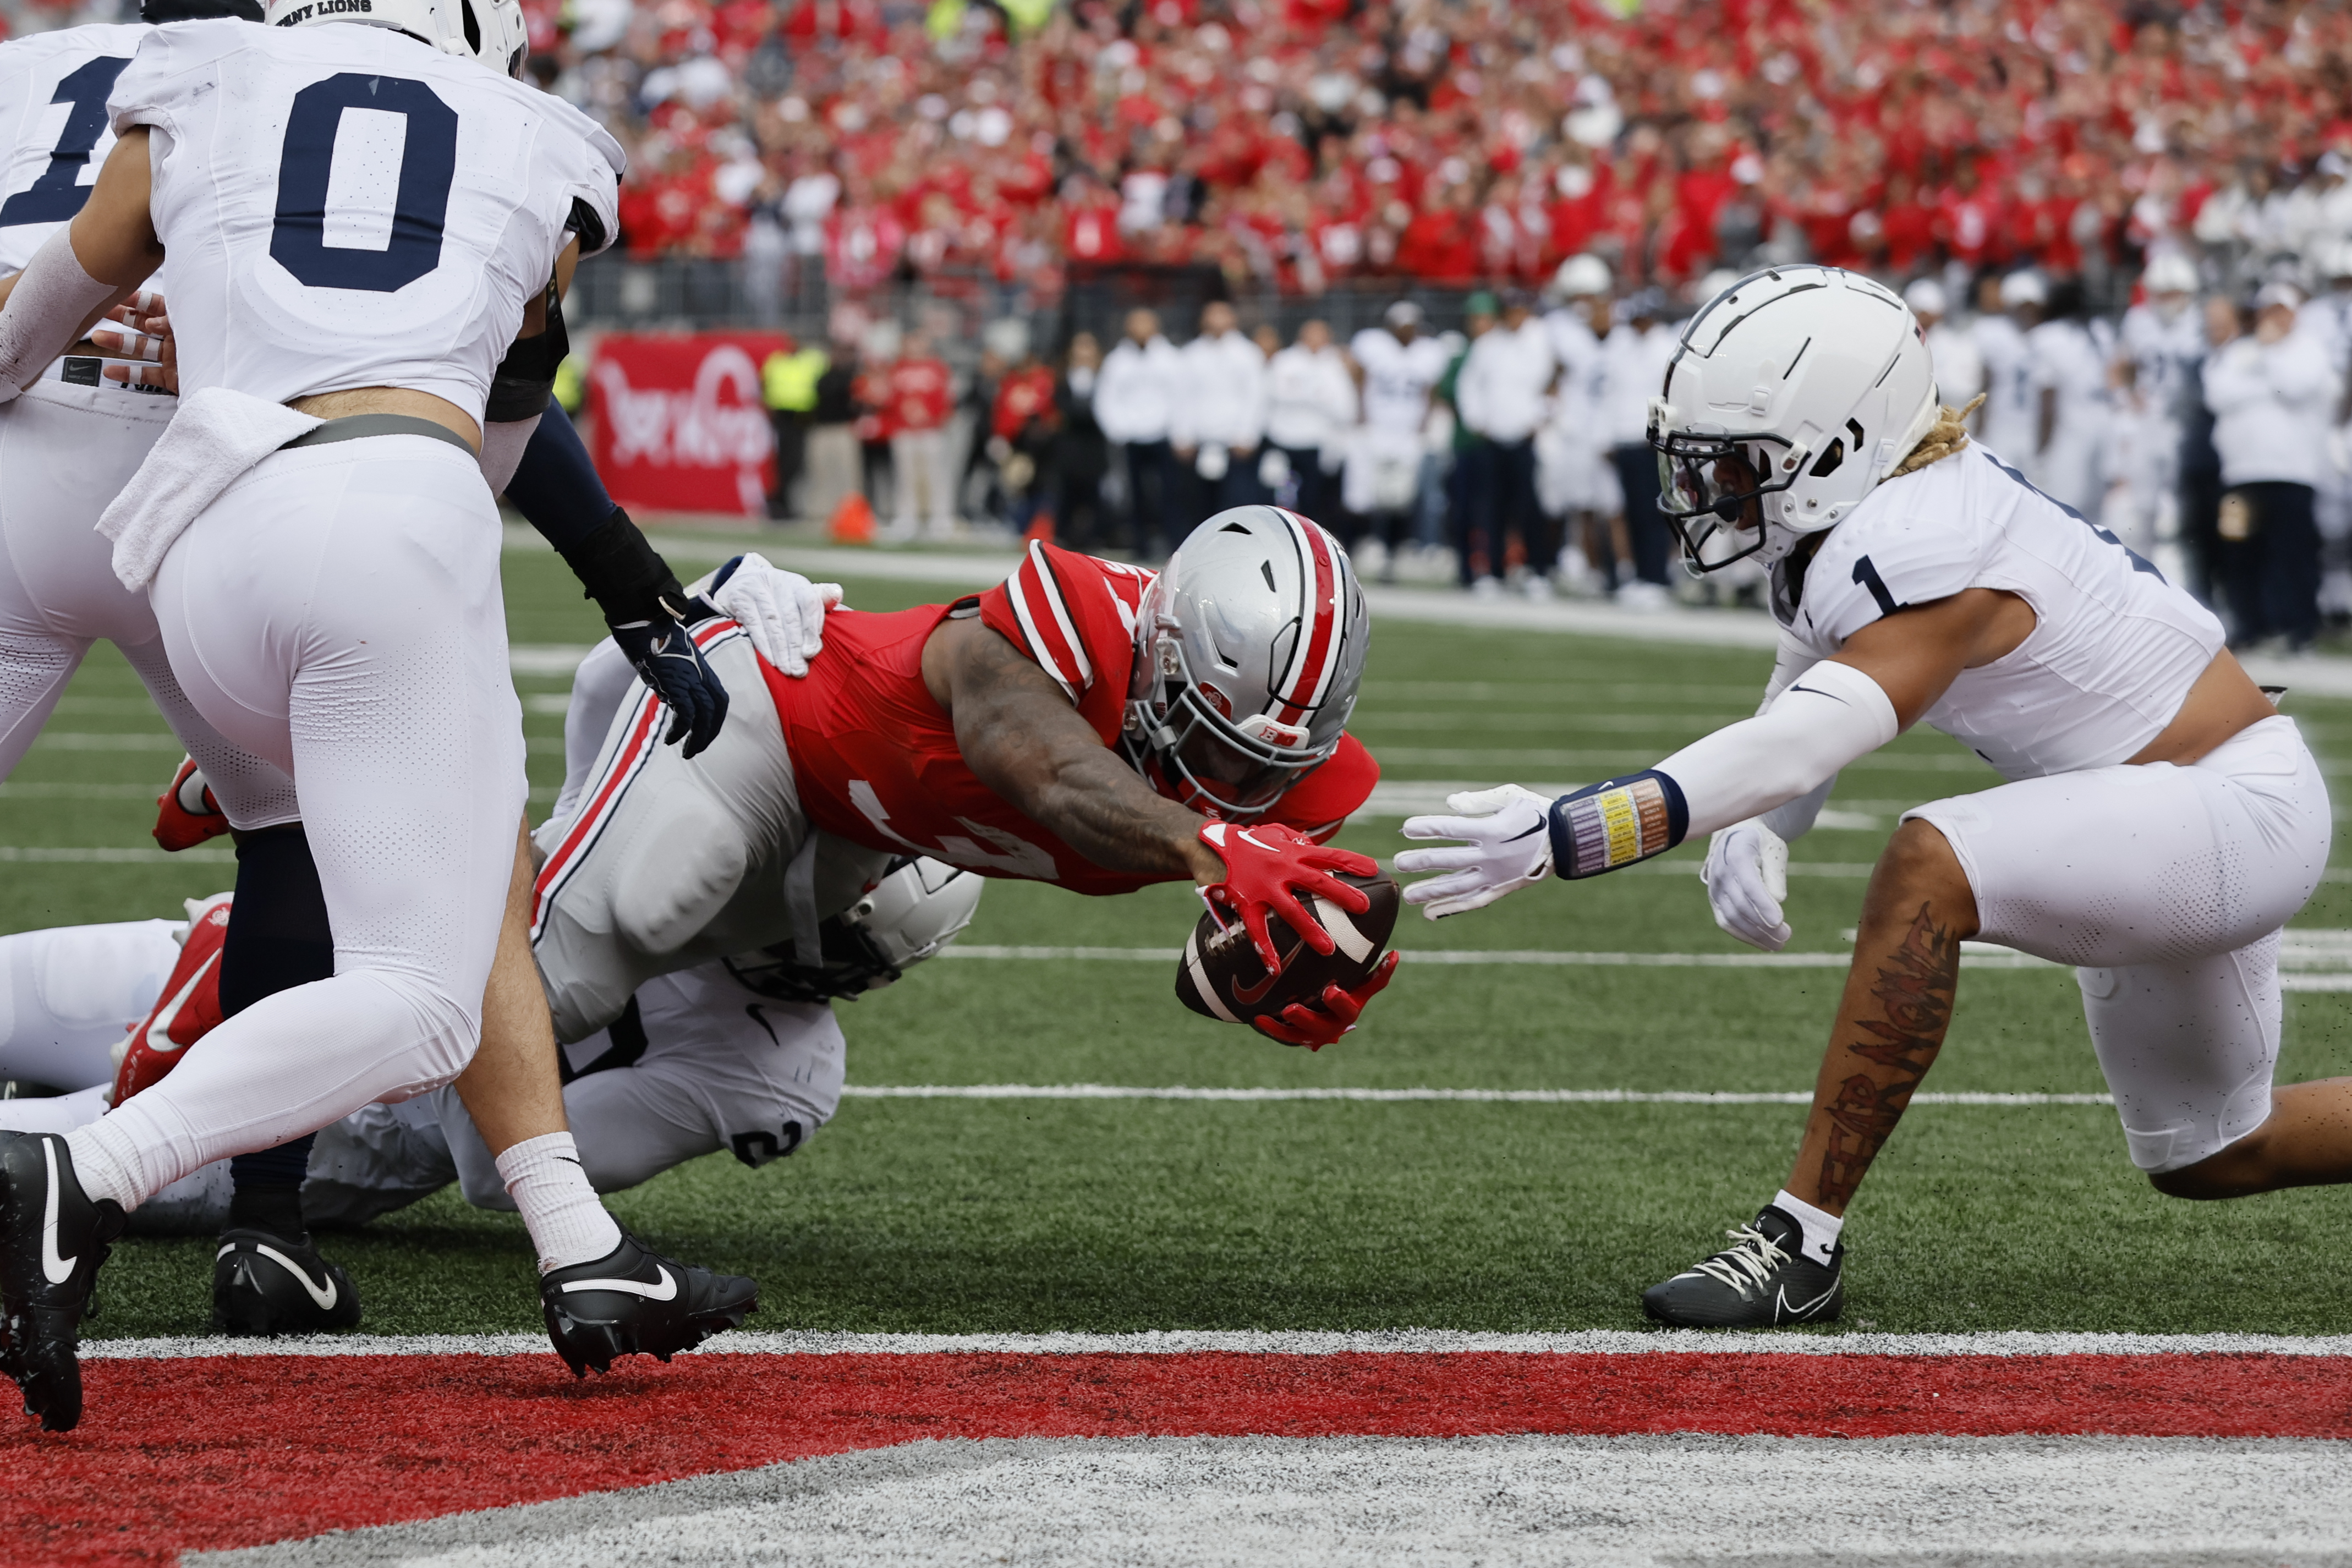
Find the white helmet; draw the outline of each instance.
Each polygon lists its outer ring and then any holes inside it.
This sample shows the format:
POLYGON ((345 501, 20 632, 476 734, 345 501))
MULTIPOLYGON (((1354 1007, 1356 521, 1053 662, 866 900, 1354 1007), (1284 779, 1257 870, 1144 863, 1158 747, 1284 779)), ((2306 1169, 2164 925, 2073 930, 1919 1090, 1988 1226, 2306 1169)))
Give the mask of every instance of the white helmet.
POLYGON ((264 18, 269 25, 287 27, 322 23, 351 23, 384 27, 402 32, 446 53, 474 59, 509 77, 520 78, 528 50, 528 25, 520 0, 268 0, 264 18))
POLYGON ((1608 264, 1598 256, 1585 253, 1563 259, 1555 275, 1554 289, 1564 299, 1605 296, 1612 291, 1612 276, 1608 264))
POLYGON ((1254 504, 1220 512, 1198 526, 1169 560, 1147 594, 1137 621, 1137 656, 1122 740, 1129 757, 1157 791, 1182 804, 1231 819, 1255 818, 1336 752, 1359 693, 1369 638, 1367 605, 1345 552, 1325 530, 1293 511, 1254 504))
POLYGON ((819 924, 823 963, 803 963, 794 943, 790 942, 726 960, 727 966, 750 990, 781 1000, 809 1002, 856 996, 891 984, 910 966, 937 954, 971 922, 984 887, 983 878, 927 857, 894 859, 883 878, 853 906, 819 924))
POLYGON ((1842 519, 1909 453, 1937 418, 1939 398, 1919 322, 1899 297, 1860 273, 1807 264, 1759 270, 1714 299, 1686 325, 1666 374, 1663 395, 1652 401, 1647 437, 1658 455, 1663 489, 1659 505, 1684 543, 1687 566, 1702 574, 1752 556, 1768 564, 1786 555, 1801 536, 1828 529, 1842 519))
POLYGON ((2149 257, 2140 282, 2148 295, 2169 293, 2195 293, 2200 280, 2196 268, 2189 258, 2176 250, 2158 251, 2149 257))

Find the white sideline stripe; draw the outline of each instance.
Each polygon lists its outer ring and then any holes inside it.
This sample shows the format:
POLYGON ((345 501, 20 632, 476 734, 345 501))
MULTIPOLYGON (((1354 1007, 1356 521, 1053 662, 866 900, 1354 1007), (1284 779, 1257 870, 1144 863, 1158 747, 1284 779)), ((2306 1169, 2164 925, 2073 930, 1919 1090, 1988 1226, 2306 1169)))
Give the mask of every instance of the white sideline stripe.
POLYGON ((132 864, 233 863, 235 857, 230 849, 198 847, 173 853, 158 847, 74 847, 0 846, 0 863, 132 864))
MULTIPOLYGON (((723 1332, 689 1354, 1167 1354, 1203 1352, 1301 1355, 1351 1353, 1436 1354, 1834 1354, 1975 1356, 2241 1354, 2352 1357, 2352 1335, 2158 1334, 2019 1331, 1922 1334, 1797 1331, 1753 1334, 1681 1330, 1501 1333, 1419 1329, 1368 1331, 1175 1331, 1119 1333, 952 1334, 751 1331, 723 1332)), ((220 1336, 86 1340, 79 1352, 83 1359, 161 1359, 271 1356, 553 1355, 543 1333, 469 1335, 320 1335, 236 1340, 220 1336)))
MULTIPOLYGON (((1405 961, 1413 964, 1708 968, 1844 969, 1851 962, 1851 953, 1820 952, 1658 953, 1526 950, 1400 950, 1405 961)), ((1091 961, 1164 963, 1177 962, 1182 955, 1177 949, 958 944, 944 949, 937 957, 992 961, 1091 961)), ((2014 952, 1964 953, 1963 968, 2053 968, 2047 961, 2014 952)))
MULTIPOLYGON (((844 1096, 882 1099, 1243 1101, 1339 1101, 1395 1102, 1447 1101, 1491 1103, 1575 1104, 1811 1105, 1812 1091, 1646 1091, 1622 1089, 1535 1089, 1327 1087, 1322 1088, 1129 1086, 1077 1083, 1058 1085, 1002 1084, 956 1085, 845 1085, 844 1096)), ((2105 1106, 2114 1103, 2110 1095, 2093 1093, 1955 1091, 1913 1094, 1910 1106, 2105 1106)))

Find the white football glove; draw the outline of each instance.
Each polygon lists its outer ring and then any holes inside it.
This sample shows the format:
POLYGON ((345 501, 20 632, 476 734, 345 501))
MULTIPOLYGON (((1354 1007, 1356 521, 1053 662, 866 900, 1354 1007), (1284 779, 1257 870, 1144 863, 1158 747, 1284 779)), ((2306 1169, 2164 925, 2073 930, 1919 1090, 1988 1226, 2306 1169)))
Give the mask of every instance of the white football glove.
POLYGON ((1714 832, 1702 872, 1716 921, 1721 930, 1750 946, 1768 952, 1781 952, 1793 934, 1783 918, 1782 905, 1787 896, 1788 845, 1759 818, 1750 818, 1714 832))
POLYGON ((810 659, 823 650, 824 614, 843 601, 844 590, 838 584, 814 584, 797 574, 776 567, 754 552, 741 556, 728 577, 705 595, 713 606, 745 627, 757 652, 788 678, 806 677, 810 659))
POLYGON ((1400 872, 1438 871, 1451 873, 1412 884, 1402 891, 1405 902, 1423 905, 1429 920, 1482 908, 1549 875, 1554 869, 1548 821, 1553 800, 1513 784, 1491 789, 1451 795, 1446 803, 1454 815, 1416 816, 1405 820, 1401 832, 1408 838, 1463 840, 1458 847, 1408 850, 1394 858, 1400 872))

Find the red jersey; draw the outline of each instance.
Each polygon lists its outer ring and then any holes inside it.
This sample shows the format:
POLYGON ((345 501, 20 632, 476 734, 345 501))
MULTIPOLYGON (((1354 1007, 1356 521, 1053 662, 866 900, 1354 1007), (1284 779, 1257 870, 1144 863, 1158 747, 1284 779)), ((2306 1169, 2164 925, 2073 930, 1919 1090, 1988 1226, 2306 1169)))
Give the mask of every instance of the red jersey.
POLYGON ((888 406, 887 420, 893 433, 927 431, 940 428, 947 423, 951 408, 950 372, 945 363, 935 358, 902 358, 890 365, 886 380, 888 406))
MULTIPOLYGON (((887 614, 836 611, 826 618, 826 648, 803 679, 790 679, 762 666, 781 718, 803 807, 814 826, 870 848, 929 856, 982 875, 1049 881, 1087 895, 1114 895, 1182 876, 1115 871, 1094 864, 983 784, 961 759, 950 717, 931 699, 919 668, 923 646, 943 618, 976 616, 1052 677, 1108 747, 1118 742, 1132 674, 1135 621, 1152 574, 1036 542, 1010 580, 975 598, 887 614)), ((1325 840, 1368 798, 1379 768, 1353 737, 1344 737, 1335 756, 1281 798, 1267 817, 1325 840)))

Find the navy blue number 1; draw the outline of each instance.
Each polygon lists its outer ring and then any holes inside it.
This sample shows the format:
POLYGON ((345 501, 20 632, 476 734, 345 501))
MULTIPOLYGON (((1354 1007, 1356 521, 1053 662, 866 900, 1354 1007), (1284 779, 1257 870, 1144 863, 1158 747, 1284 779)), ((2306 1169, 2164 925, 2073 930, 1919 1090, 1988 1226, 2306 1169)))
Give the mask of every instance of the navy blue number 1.
POLYGON ((307 87, 294 97, 282 149, 270 256, 307 287, 393 293, 438 267, 447 205, 455 174, 458 117, 424 81, 345 72, 307 87), (325 211, 337 135, 343 113, 350 109, 375 110, 405 116, 405 135, 389 242, 382 250, 326 245, 324 232, 325 211))
POLYGON ((47 169, 28 187, 11 195, 0 206, 0 226, 68 221, 76 216, 86 203, 91 186, 80 183, 92 153, 108 122, 106 101, 117 78, 129 62, 128 58, 102 57, 90 59, 60 80, 49 102, 72 105, 47 169))

